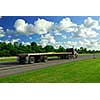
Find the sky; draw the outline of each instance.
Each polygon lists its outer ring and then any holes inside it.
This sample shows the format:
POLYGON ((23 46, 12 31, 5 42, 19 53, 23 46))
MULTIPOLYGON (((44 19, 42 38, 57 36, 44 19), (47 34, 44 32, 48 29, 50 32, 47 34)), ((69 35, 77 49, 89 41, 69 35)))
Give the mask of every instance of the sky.
POLYGON ((32 43, 30 42, 35 42, 38 44, 43 46, 44 47, 47 45, 51 45, 57 48, 61 45, 62 46, 65 48, 69 48, 74 46, 76 48, 84 47, 91 50, 100 50, 100 17, 98 16, 0 16, 0 42, 12 43, 13 44, 15 42, 21 43, 24 45, 29 45, 32 43))

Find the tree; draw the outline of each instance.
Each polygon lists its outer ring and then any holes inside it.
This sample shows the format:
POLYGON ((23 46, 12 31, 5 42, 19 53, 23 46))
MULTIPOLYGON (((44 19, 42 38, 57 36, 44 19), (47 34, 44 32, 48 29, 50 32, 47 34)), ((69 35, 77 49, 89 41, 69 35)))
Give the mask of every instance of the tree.
MULTIPOLYGON (((66 49, 65 49, 61 46, 60 45, 58 49, 55 49, 52 45, 48 45, 43 48, 41 45, 37 45, 37 43, 33 42, 32 41, 31 45, 24 45, 21 43, 16 42, 12 44, 13 43, 10 43, 0 42, 0 56, 15 56, 20 53, 33 53, 34 51, 34 53, 49 52, 66 52, 66 49)), ((87 50, 87 48, 81 47, 78 49, 74 49, 79 53, 100 53, 100 50, 87 50)))
POLYGON ((54 47, 50 45, 48 45, 44 47, 46 53, 47 52, 54 52, 54 47))
POLYGON ((67 51, 63 48, 65 47, 60 46, 59 47, 57 51, 58 52, 64 52, 67 51))

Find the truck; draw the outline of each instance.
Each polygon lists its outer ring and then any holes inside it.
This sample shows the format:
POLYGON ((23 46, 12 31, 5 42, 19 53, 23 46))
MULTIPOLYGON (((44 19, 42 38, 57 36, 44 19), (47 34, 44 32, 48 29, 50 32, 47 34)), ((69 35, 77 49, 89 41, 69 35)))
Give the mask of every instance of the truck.
POLYGON ((17 55, 17 59, 18 63, 23 64, 27 63, 32 64, 38 62, 36 63, 41 62, 47 62, 48 61, 48 57, 53 56, 57 56, 59 60, 60 59, 74 59, 78 57, 78 53, 72 48, 68 48, 67 47, 66 52, 54 52, 40 53, 27 53, 19 54, 17 55))

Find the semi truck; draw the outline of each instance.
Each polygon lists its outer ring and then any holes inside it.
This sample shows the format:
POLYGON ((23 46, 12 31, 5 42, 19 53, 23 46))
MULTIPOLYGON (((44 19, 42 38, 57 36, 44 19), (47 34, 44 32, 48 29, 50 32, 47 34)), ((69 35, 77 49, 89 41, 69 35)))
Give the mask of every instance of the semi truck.
POLYGON ((47 62, 48 61, 48 57, 52 56, 56 56, 60 59, 74 59, 78 57, 78 53, 72 48, 68 48, 67 47, 66 52, 54 52, 40 53, 27 53, 19 54, 17 55, 17 59, 18 63, 24 64, 25 63, 29 63, 30 64, 35 63, 38 62, 36 63, 41 62, 47 62))

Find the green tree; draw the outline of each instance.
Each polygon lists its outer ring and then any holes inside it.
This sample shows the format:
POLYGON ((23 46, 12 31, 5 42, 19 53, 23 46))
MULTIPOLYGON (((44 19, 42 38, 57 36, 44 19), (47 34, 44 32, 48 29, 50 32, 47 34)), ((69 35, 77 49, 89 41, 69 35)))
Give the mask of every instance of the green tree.
POLYGON ((59 47, 57 51, 58 52, 64 52, 67 51, 63 48, 65 47, 60 46, 59 47))
POLYGON ((54 52, 54 47, 50 45, 48 45, 44 47, 46 53, 47 52, 54 52))

